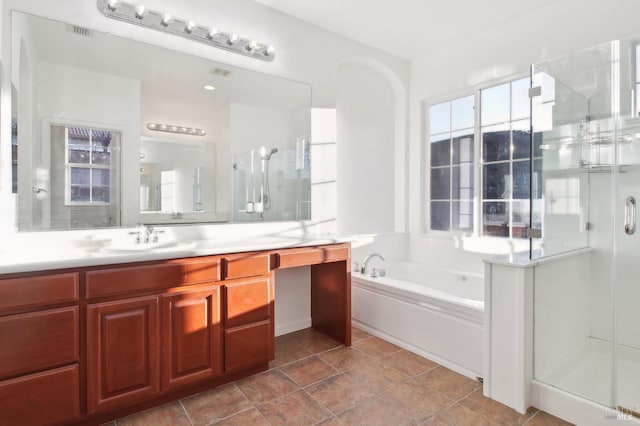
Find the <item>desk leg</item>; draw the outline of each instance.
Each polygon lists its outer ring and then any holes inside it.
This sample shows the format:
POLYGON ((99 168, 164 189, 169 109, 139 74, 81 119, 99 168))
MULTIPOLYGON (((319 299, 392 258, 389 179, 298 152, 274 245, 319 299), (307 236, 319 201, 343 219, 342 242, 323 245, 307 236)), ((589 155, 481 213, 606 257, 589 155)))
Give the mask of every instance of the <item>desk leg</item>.
POLYGON ((346 346, 351 346, 351 281, 350 264, 346 261, 333 262, 318 264, 311 266, 311 307, 312 327, 346 346))

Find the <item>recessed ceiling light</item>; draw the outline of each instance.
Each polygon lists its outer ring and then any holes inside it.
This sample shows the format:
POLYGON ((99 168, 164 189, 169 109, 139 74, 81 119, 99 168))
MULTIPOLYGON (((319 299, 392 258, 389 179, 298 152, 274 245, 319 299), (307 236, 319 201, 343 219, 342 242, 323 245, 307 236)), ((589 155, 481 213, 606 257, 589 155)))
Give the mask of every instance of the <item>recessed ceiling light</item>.
POLYGON ((205 90, 212 91, 216 90, 216 87, 212 85, 204 85, 203 87, 205 90))

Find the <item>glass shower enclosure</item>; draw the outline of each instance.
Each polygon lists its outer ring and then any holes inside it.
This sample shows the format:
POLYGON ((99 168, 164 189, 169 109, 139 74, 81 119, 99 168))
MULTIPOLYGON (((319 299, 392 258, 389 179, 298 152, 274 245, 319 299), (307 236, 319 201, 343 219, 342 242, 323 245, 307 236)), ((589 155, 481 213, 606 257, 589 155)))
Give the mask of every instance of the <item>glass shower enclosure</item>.
POLYGON ((557 280, 546 274, 536 274, 534 284, 534 379, 538 381, 600 404, 638 415, 640 408, 640 231, 636 231, 636 204, 640 198, 640 37, 607 43, 533 66, 531 70, 532 150, 541 152, 542 164, 538 170, 532 170, 532 178, 541 181, 542 190, 532 194, 532 224, 539 223, 541 238, 532 239, 531 259, 560 258, 550 270, 562 271, 563 276, 557 280))

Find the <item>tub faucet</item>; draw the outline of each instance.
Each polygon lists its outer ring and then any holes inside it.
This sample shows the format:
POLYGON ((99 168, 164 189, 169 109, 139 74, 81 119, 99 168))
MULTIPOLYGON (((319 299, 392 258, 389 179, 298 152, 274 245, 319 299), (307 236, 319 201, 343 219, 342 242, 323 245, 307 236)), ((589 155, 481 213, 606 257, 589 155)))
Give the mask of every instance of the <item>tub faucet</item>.
POLYGON ((381 255, 377 253, 372 253, 365 258, 360 267, 360 271, 362 274, 366 274, 367 270, 367 265, 369 261, 370 260, 374 257, 379 257, 382 261, 386 261, 386 259, 381 255))

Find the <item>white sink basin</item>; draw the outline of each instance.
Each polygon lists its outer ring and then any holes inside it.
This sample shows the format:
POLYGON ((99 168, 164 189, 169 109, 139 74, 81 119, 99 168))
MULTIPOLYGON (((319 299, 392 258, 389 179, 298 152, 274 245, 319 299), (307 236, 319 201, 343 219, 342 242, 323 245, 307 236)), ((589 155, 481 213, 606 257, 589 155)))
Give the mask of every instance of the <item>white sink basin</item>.
POLYGON ((101 248, 100 251, 107 253, 137 253, 154 252, 152 253, 177 251, 190 249, 195 246, 195 242, 186 242, 166 241, 168 242, 144 243, 140 243, 118 242, 110 244, 101 248))

